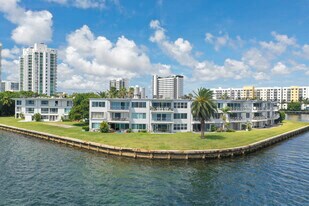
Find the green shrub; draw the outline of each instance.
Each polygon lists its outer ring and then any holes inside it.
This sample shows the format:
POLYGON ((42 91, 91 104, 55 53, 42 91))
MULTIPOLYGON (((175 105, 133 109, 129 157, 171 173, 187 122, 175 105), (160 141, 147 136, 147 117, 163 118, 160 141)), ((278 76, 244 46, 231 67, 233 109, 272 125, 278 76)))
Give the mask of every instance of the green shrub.
POLYGON ((217 128, 216 132, 224 132, 223 128, 217 128))
POLYGON ((147 130, 145 129, 141 129, 143 130, 139 130, 138 132, 143 133, 147 133, 147 130))
POLYGON ((226 131, 227 132, 235 132, 235 130, 233 129, 228 128, 226 131))
POLYGON ((284 111, 279 111, 279 117, 280 115, 279 120, 279 122, 282 123, 283 121, 284 119, 285 121, 286 116, 284 111))
POLYGON ((21 119, 25 119, 25 115, 22 113, 21 112, 19 116, 21 119))
POLYGON ((218 128, 214 125, 211 125, 211 132, 215 132, 217 129, 218 128))
POLYGON ((100 127, 100 132, 104 133, 108 133, 109 131, 109 126, 107 122, 101 122, 100 127))
POLYGON ((81 128, 85 131, 89 131, 89 126, 84 126, 81 128))
POLYGON ((39 122, 41 119, 41 114, 39 113, 35 113, 33 116, 34 120, 37 122, 39 122))
POLYGON ((130 128, 126 130, 126 133, 132 133, 132 129, 130 128))

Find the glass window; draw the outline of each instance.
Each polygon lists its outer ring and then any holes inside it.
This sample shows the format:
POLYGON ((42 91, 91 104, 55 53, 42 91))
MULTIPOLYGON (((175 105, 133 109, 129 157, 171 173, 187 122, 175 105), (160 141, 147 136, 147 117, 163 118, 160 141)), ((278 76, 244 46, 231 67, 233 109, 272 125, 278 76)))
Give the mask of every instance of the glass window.
POLYGON ((111 102, 111 109, 120 110, 128 110, 129 108, 129 102, 111 102))
POLYGON ((41 100, 41 105, 48 105, 48 100, 41 100))
POLYGON ((43 114, 47 114, 49 111, 49 109, 47 108, 41 108, 41 113, 43 114))
POLYGON ((21 105, 22 103, 22 101, 21 100, 17 100, 16 103, 16 105, 21 105))
POLYGON ((68 114, 71 110, 71 108, 65 108, 64 111, 65 114, 68 114))
POLYGON ((146 113, 132 113, 132 119, 146 119, 146 113))
POLYGON ((67 101, 67 106, 69 107, 73 106, 73 102, 71 101, 67 101))
POLYGON ((34 105, 34 100, 26 100, 26 105, 34 105))
POLYGON ((50 108, 50 113, 55 114, 59 113, 58 112, 58 108, 50 108))
POLYGON ((100 127, 100 123, 92 123, 92 128, 95 129, 99 129, 100 127))
POLYGON ((187 124, 174 124, 174 130, 187 130, 187 124))
POLYGON ((146 108, 146 102, 132 102, 132 108, 146 108))
POLYGON ((187 119, 187 113, 175 113, 174 115, 174 119, 187 119))
POLYGON ((105 102, 99 101, 101 102, 95 101, 97 102, 92 102, 92 107, 105 107, 105 102))
POLYGON ((185 102, 175 102, 174 104, 174 108, 187 108, 187 103, 185 102))
POLYGON ((26 113, 34 113, 34 108, 26 108, 26 113))
POLYGON ((158 108, 156 107, 161 108, 171 108, 171 103, 169 102, 153 102, 152 105, 153 107, 158 108))
POLYGON ((104 112, 92 112, 91 114, 91 118, 95 118, 93 119, 97 118, 96 119, 102 118, 100 119, 104 118, 104 112))
POLYGON ((146 129, 146 124, 132 124, 131 127, 133 129, 146 129))
POLYGON ((246 118, 250 118, 250 113, 246 113, 246 118))

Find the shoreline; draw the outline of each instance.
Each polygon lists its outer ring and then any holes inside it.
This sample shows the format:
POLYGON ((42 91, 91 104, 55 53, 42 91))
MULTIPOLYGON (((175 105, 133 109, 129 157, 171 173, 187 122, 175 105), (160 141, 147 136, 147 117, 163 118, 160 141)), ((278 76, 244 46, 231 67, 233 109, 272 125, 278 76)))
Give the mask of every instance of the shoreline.
POLYGON ((16 127, 0 124, 0 129, 11 132, 30 136, 75 147, 98 152, 106 154, 126 157, 133 158, 165 160, 186 160, 195 159, 193 160, 202 159, 214 159, 231 157, 243 155, 255 152, 264 148, 275 144, 279 142, 292 137, 299 134, 309 131, 309 125, 287 132, 259 141, 252 143, 248 145, 230 148, 217 149, 199 150, 152 150, 129 148, 120 147, 107 145, 93 142, 83 141, 78 139, 49 134, 49 133, 40 132, 32 130, 23 129, 16 127))

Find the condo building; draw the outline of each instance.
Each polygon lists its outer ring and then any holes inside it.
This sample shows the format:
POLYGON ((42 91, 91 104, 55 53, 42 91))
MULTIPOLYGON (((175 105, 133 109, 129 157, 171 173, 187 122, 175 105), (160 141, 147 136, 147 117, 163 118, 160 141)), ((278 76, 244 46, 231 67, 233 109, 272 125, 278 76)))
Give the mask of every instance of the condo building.
MULTIPOLYGON (((1 65, 2 59, 2 44, 0 41, 0 82, 3 82, 1 81, 2 71, 2 63, 1 65)), ((1 88, 0 87, 0 89, 1 89, 1 88)))
POLYGON ((139 87, 137 84, 135 87, 131 87, 134 89, 133 98, 136 99, 144 99, 146 98, 145 89, 144 87, 139 87))
POLYGON ((2 81, 1 84, 1 91, 3 92, 7 91, 11 91, 14 92, 19 91, 19 82, 9 81, 2 81))
POLYGON ((36 92, 39 94, 45 94, 51 96, 56 93, 57 83, 57 50, 48 48, 45 44, 41 43, 39 44, 35 43, 33 47, 28 47, 30 48, 23 49, 23 53, 20 59, 20 91, 31 91, 36 92))
POLYGON ((176 75, 165 77, 160 77, 157 75, 153 75, 152 82, 152 95, 154 99, 179 99, 183 97, 183 89, 184 83, 183 85, 184 77, 181 75, 176 75))
POLYGON ((68 116, 71 109, 73 105, 73 103, 72 99, 64 98, 15 98, 15 118, 25 118, 25 121, 32 121, 34 120, 33 115, 37 113, 41 113, 41 120, 44 121, 60 121, 64 119, 68 119, 68 116))
POLYGON ((309 86, 302 86, 280 87, 258 87, 249 86, 241 88, 227 88, 225 89, 221 88, 217 88, 211 89, 213 92, 213 99, 223 99, 227 97, 230 99, 257 99, 265 101, 274 101, 279 103, 292 102, 297 102, 302 99, 309 99, 309 86))
POLYGON ((119 78, 121 79, 116 79, 110 80, 110 85, 109 89, 113 88, 112 87, 116 88, 116 90, 120 90, 122 88, 128 89, 129 88, 128 84, 129 86, 129 80, 125 78, 119 78))
MULTIPOLYGON (((110 126, 110 128, 116 131, 131 129, 134 131, 146 130, 150 132, 165 132, 169 133, 178 132, 185 132, 200 131, 200 121, 192 116, 191 109, 192 100, 187 100, 175 99, 171 100, 165 99, 104 99, 95 98, 90 99, 89 122, 89 127, 91 131, 95 131, 99 130, 101 122, 106 121, 110 126)), ((248 122, 252 124, 252 127, 258 128, 271 126, 275 124, 275 120, 279 118, 277 104, 269 101, 251 100, 217 100, 218 111, 212 119, 206 121, 205 127, 206 131, 210 130, 212 126, 220 127, 224 124, 221 109, 228 106, 231 110, 228 116, 227 120, 230 124, 230 128, 237 130, 245 129, 248 122)))

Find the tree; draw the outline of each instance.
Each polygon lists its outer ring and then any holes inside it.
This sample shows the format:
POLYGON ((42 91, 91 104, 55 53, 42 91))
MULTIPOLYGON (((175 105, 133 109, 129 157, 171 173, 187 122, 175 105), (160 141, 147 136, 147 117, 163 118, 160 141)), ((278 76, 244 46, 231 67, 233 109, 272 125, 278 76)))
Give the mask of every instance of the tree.
POLYGON ((228 112, 229 114, 231 109, 229 107, 225 107, 221 109, 222 113, 223 113, 222 117, 223 123, 223 129, 222 127, 223 131, 225 130, 225 126, 227 126, 228 114, 228 112))
POLYGON ((132 87, 131 86, 128 90, 127 94, 128 98, 133 98, 134 96, 134 88, 132 87))
POLYGON ((126 98, 128 93, 126 88, 122 87, 118 92, 118 97, 121 98, 126 98))
POLYGON ((101 92, 96 93, 102 98, 108 98, 108 92, 103 91, 101 92))
POLYGON ((117 91, 116 87, 111 87, 109 91, 108 92, 108 97, 111 98, 117 98, 118 96, 118 89, 117 91))
POLYGON ((290 111, 300 111, 301 109, 301 103, 299 102, 290 102, 289 104, 288 102, 288 106, 287 110, 290 111))
POLYGON ((80 120, 89 118, 89 99, 92 98, 98 98, 99 96, 98 94, 92 93, 75 93, 72 95, 73 101, 73 106, 69 114, 70 121, 71 120, 80 121, 80 120))
POLYGON ((107 122, 103 121, 102 123, 101 121, 100 128, 100 132, 104 133, 108 133, 109 131, 109 126, 107 122))
POLYGON ((279 111, 279 119, 278 119, 280 123, 284 122, 282 121, 285 120, 286 116, 284 111, 279 111))
POLYGON ((33 116, 35 121, 38 122, 41 120, 41 114, 39 113, 35 113, 33 116))
POLYGON ((199 88, 197 92, 193 92, 194 95, 192 104, 191 109, 191 110, 193 117, 197 118, 200 120, 201 126, 201 138, 204 138, 205 122, 207 120, 208 120, 214 116, 215 112, 217 112, 217 108, 216 103, 212 100, 213 94, 214 93, 210 90, 205 88, 199 88))

